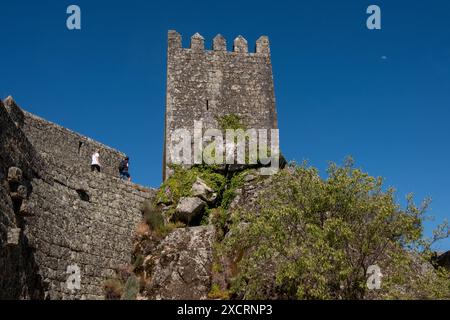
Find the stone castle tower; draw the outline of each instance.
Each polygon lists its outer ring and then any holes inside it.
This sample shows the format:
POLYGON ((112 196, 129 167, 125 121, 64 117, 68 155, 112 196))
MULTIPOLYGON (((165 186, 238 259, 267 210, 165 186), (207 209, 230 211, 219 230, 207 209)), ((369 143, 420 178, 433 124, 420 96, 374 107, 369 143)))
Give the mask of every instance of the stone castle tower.
POLYGON ((234 39, 232 52, 228 51, 225 38, 219 34, 213 39, 212 50, 205 49, 205 40, 198 32, 191 37, 189 48, 183 48, 180 34, 172 30, 168 34, 167 65, 167 82, 165 124, 165 134, 163 168, 163 177, 167 179, 168 167, 171 162, 170 151, 173 147, 171 136, 174 130, 183 128, 192 132, 195 120, 203 122, 203 129, 218 128, 217 118, 228 115, 237 115, 248 128, 261 129, 277 129, 277 114, 275 104, 274 87, 269 42, 268 37, 262 36, 257 40, 254 52, 249 52, 247 40, 240 36, 234 39))

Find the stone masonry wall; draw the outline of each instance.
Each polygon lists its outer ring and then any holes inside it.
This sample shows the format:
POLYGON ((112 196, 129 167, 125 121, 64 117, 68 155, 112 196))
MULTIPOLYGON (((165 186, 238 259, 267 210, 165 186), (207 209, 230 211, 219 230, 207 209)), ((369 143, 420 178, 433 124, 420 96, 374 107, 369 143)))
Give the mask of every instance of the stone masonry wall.
POLYGON ((13 99, 5 100, 6 109, 0 106, 1 125, 0 139, 2 143, 0 168, 2 188, 0 195, 0 221, 1 257, 5 257, 0 264, 0 291, 3 298, 98 299, 103 297, 102 285, 104 280, 114 275, 114 269, 129 262, 132 245, 131 240, 137 224, 141 218, 142 201, 153 198, 154 191, 118 178, 117 167, 123 154, 83 136, 25 112, 16 106, 13 99), (18 209, 13 203, 8 193, 7 171, 13 165, 23 170, 29 192, 18 209), (66 283, 69 276, 67 267, 75 264, 80 269, 81 289, 69 290, 66 283), (103 172, 90 172, 90 155, 96 149, 100 150, 103 172), (21 229, 21 241, 16 245, 7 243, 8 227, 21 229), (21 260, 16 259, 18 255, 23 256, 21 260), (11 159, 4 159, 9 154, 11 159))
POLYGON ((126 155, 120 152, 77 133, 24 111, 23 124, 21 129, 23 130, 32 144, 42 154, 48 155, 53 158, 55 162, 61 162, 72 167, 85 168, 89 167, 92 154, 99 149, 101 167, 103 173, 113 176, 118 176, 118 166, 120 162, 126 155))
POLYGON ((204 40, 202 36, 197 33, 191 37, 190 48, 182 48, 180 35, 175 31, 169 31, 168 36, 167 65, 166 121, 165 134, 165 143, 163 171, 167 170, 166 166, 171 163, 170 151, 172 147, 171 135, 175 129, 188 129, 192 133, 194 126, 194 120, 203 121, 203 128, 218 128, 217 117, 234 114, 240 117, 247 128, 262 129, 268 129, 277 128, 277 119, 269 42, 265 35, 257 39, 255 52, 249 52, 247 42, 241 35, 234 40, 232 52, 227 51, 226 41, 220 34, 214 38, 212 50, 205 50, 204 40))
POLYGON ((24 219, 15 213, 18 209, 10 195, 10 188, 8 180, 8 172, 10 167, 22 167, 22 180, 29 190, 30 182, 34 179, 41 179, 37 172, 44 173, 44 165, 31 144, 27 139, 24 133, 17 128, 0 99, 0 299, 25 298, 44 298, 42 279, 39 275, 39 268, 34 258, 34 250, 29 246, 27 238, 21 230, 24 226, 24 219))

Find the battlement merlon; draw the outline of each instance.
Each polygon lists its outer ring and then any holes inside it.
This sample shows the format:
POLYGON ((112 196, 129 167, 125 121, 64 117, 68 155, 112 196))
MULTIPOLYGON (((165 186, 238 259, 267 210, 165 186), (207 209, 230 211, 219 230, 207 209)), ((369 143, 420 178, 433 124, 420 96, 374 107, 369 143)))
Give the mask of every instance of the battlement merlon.
MULTIPOLYGON (((219 34, 214 37, 212 43, 212 50, 205 49, 205 39, 200 33, 196 33, 191 37, 189 48, 183 48, 181 35, 176 30, 168 30, 168 51, 180 49, 198 51, 219 51, 228 52, 226 40, 223 36, 219 34)), ((243 36, 239 35, 233 41, 233 50, 230 52, 236 53, 254 55, 270 55, 270 47, 269 38, 264 35, 258 38, 255 44, 255 48, 253 52, 249 52, 248 47, 248 42, 243 36)))

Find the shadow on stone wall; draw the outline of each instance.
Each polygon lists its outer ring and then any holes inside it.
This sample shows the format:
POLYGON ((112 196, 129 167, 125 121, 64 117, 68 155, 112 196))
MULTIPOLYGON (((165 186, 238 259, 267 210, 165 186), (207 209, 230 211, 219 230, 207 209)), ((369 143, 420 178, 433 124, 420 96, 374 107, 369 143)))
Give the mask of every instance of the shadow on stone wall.
POLYGON ((0 299, 43 299, 45 290, 35 258, 34 251, 23 231, 27 227, 24 218, 20 216, 24 199, 28 197, 32 190, 30 180, 35 177, 34 171, 40 166, 36 157, 36 152, 23 134, 17 127, 17 123, 9 115, 4 105, 0 101, 0 182, 1 186, 0 193, 0 299), (24 171, 14 166, 23 167, 24 171))
POLYGON ((45 299, 45 290, 43 281, 39 273, 39 268, 34 257, 34 251, 28 244, 28 239, 24 236, 20 234, 19 245, 9 245, 6 243, 2 248, 0 255, 0 300, 35 299, 45 299))

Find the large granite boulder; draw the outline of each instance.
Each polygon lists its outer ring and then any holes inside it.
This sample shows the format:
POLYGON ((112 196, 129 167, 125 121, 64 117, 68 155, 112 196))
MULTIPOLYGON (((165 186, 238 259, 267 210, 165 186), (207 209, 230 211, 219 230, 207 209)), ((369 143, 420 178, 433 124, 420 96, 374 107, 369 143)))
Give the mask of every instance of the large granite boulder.
POLYGON ((212 251, 215 235, 215 230, 213 226, 201 226, 177 229, 167 236, 158 246, 155 251, 155 256, 146 257, 146 263, 151 263, 153 267, 152 270, 151 280, 146 289, 147 293, 146 296, 152 299, 184 299, 191 300, 206 299, 211 286, 212 251))
POLYGON ((206 204, 204 201, 199 198, 195 197, 185 197, 181 198, 177 206, 174 214, 172 220, 177 222, 177 221, 187 224, 185 225, 190 225, 194 221, 199 221, 204 211, 206 204))
POLYGON ((213 189, 208 186, 205 181, 198 177, 197 178, 197 179, 193 185, 192 186, 191 190, 192 196, 201 198, 203 200, 209 203, 214 203, 217 199, 217 193, 215 193, 213 189))

